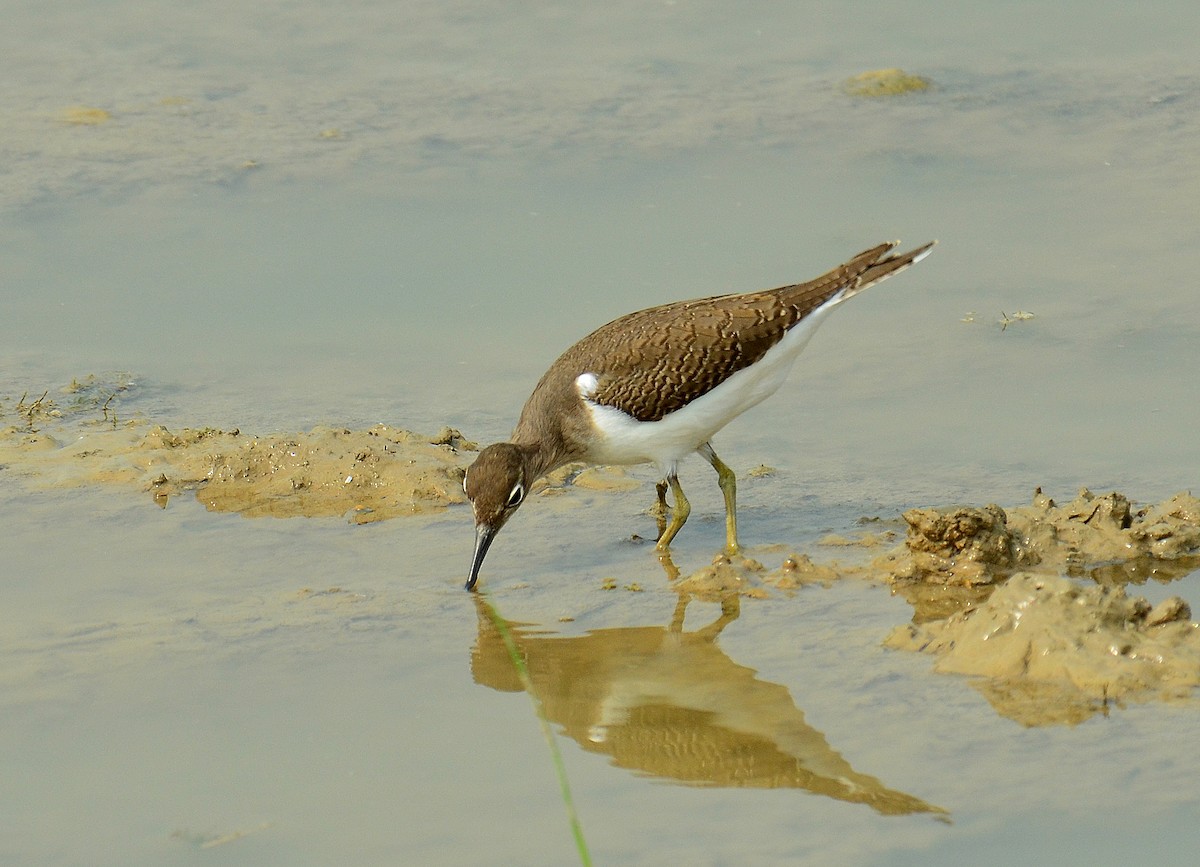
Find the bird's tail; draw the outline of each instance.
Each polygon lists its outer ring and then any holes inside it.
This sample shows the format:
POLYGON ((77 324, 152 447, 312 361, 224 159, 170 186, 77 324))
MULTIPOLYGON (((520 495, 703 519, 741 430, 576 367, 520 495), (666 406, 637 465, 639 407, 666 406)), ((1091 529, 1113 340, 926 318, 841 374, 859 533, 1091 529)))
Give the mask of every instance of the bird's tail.
POLYGON ((805 283, 782 287, 775 291, 796 313, 796 320, 802 319, 814 310, 828 303, 837 304, 890 276, 903 270, 928 255, 936 240, 903 254, 888 255, 900 242, 893 241, 884 243, 863 252, 814 280, 805 283))
POLYGON ((844 271, 848 279, 846 291, 842 298, 844 300, 885 279, 909 267, 927 256, 937 242, 933 241, 904 253, 893 255, 886 255, 898 245, 900 241, 891 241, 858 254, 834 272, 844 271))

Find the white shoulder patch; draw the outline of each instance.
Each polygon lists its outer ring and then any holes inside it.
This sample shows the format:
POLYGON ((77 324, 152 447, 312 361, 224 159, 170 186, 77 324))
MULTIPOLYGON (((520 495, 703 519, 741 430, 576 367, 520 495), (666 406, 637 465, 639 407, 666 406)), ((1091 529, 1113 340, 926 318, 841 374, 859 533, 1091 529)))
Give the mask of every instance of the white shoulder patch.
POLYGON ((590 399, 595 393, 598 387, 598 378, 596 374, 590 372, 586 372, 579 375, 575 380, 576 389, 581 397, 585 399, 590 399))

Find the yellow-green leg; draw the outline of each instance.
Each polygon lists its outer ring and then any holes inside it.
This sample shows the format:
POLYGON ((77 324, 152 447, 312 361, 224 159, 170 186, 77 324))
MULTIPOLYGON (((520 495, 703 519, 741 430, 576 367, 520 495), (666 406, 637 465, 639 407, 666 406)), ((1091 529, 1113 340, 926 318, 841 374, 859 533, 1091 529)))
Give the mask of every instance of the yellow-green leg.
POLYGON ((699 452, 714 468, 718 475, 718 482, 724 497, 726 512, 726 528, 727 542, 725 552, 730 556, 738 554, 741 550, 737 538, 736 503, 736 477, 733 471, 722 461, 717 456, 709 443, 705 443, 700 447, 699 452))
MULTIPOLYGON (((666 528, 660 536, 656 548, 661 551, 666 551, 669 547, 671 542, 685 523, 691 511, 689 502, 684 494, 676 474, 672 473, 666 480, 672 490, 674 502, 671 511, 671 519, 666 528)), ((665 504, 665 492, 661 489, 663 496, 663 501, 665 504)))
POLYGON ((665 532, 667 524, 667 517, 671 511, 666 500, 666 493, 668 486, 668 482, 664 479, 656 483, 656 490, 657 500, 655 505, 650 510, 650 514, 656 519, 657 533, 657 538, 661 538, 665 532))

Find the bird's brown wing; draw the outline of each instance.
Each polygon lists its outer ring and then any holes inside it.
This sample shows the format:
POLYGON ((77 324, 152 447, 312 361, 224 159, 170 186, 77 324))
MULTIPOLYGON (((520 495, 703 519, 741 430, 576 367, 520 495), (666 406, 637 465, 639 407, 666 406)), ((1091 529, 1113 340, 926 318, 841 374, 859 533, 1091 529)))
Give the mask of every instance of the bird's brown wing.
POLYGON ((595 373, 599 382, 591 399, 602 405, 614 407, 641 421, 657 421, 703 395, 730 376, 760 359, 789 329, 834 295, 845 290, 848 297, 904 268, 927 251, 930 245, 896 256, 887 255, 896 244, 888 242, 868 250, 813 281, 765 291, 677 302, 628 314, 596 330, 569 349, 561 359, 569 370, 595 373))

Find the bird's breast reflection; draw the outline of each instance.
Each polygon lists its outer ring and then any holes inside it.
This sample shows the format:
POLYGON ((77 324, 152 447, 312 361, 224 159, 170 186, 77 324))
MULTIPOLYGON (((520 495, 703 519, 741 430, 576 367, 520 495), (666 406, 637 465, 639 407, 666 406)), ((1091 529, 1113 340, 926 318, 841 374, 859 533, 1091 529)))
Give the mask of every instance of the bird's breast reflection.
MULTIPOLYGON (((682 626, 688 599, 682 596, 671 625, 599 629, 576 637, 556 637, 517 623, 507 627, 547 718, 587 751, 610 755, 613 764, 639 774, 687 785, 765 788, 799 788, 848 802, 867 804, 882 814, 945 813, 915 796, 887 788, 877 778, 855 771, 805 719, 786 687, 757 678, 755 671, 731 660, 715 642, 719 633, 740 614, 737 595, 724 600, 720 617, 702 628, 687 633, 682 626)), ((485 597, 477 597, 478 635, 471 659, 473 676, 479 684, 503 691, 521 691, 521 681, 494 619, 499 617, 485 597)))

